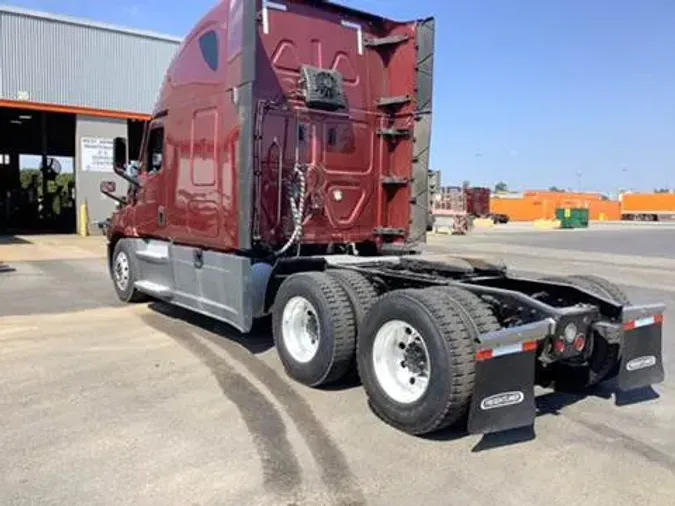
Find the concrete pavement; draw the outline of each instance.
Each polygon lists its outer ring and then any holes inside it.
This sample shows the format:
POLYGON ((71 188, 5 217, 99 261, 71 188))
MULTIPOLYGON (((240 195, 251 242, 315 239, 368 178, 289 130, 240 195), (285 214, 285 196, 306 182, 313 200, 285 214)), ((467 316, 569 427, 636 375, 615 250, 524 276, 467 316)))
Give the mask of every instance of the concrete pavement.
MULTIPOLYGON (((277 506, 342 505, 550 505, 591 504, 595 506, 671 505, 675 492, 675 384, 672 378, 675 333, 666 313, 666 382, 654 388, 659 397, 617 407, 609 385, 583 398, 540 390, 535 434, 525 431, 483 438, 450 431, 428 439, 410 437, 386 426, 369 411, 360 386, 323 390, 305 388, 286 379, 265 326, 244 337, 224 325, 158 304, 119 307, 100 258, 12 262, 13 273, 0 273, 0 429, 0 477, 0 504, 269 505, 277 506)), ((429 241, 434 254, 446 254, 449 249, 479 255, 502 245, 498 253, 517 268, 548 273, 594 272, 623 284, 632 299, 675 303, 670 250, 642 265, 635 256, 585 252, 530 245, 526 236, 508 244, 489 234, 429 241)))

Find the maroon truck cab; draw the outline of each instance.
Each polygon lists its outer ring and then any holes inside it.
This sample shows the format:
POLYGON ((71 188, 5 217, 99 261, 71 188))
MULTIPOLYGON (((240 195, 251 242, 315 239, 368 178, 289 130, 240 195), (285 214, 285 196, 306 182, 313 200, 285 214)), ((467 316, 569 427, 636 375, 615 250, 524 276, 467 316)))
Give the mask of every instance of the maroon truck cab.
POLYGON ((220 2, 197 25, 184 40, 168 70, 143 143, 142 169, 148 179, 135 193, 135 200, 113 218, 111 233, 155 238, 222 251, 276 251, 292 238, 320 250, 348 244, 369 251, 409 248, 425 240, 427 215, 426 187, 431 115, 433 20, 400 23, 329 3, 292 0, 281 2, 232 0, 220 2))
POLYGON ((124 139, 116 139, 115 171, 131 183, 127 198, 114 213, 107 228, 111 269, 115 271, 115 251, 125 247, 136 274, 131 290, 171 299, 174 303, 225 320, 245 331, 265 309, 265 289, 272 269, 283 257, 343 253, 365 256, 407 253, 426 240, 428 213, 428 156, 430 143, 434 34, 433 18, 401 23, 331 3, 302 0, 227 0, 218 3, 186 37, 169 66, 142 144, 139 175, 135 180, 127 175, 124 139), (229 290, 225 290, 219 275, 228 276, 229 290))

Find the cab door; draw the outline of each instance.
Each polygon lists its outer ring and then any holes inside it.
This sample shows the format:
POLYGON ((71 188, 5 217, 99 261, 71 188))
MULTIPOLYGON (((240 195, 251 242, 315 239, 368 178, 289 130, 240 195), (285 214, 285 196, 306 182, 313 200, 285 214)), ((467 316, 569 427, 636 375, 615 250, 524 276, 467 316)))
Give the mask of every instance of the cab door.
POLYGON ((140 179, 142 183, 139 189, 135 212, 137 233, 142 236, 162 238, 165 234, 167 223, 166 208, 166 172, 165 125, 163 121, 156 119, 149 124, 141 160, 142 160, 140 179))

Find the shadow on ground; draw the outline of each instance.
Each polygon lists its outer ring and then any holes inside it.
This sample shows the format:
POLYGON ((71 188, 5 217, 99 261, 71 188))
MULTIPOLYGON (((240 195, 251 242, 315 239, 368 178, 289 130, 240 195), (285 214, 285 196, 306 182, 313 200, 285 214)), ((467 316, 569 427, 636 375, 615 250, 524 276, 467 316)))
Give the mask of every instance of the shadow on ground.
POLYGON ((255 321, 253 328, 248 334, 243 334, 229 325, 209 317, 175 306, 162 302, 159 301, 150 303, 149 308, 154 311, 166 317, 179 320, 203 330, 211 333, 240 345, 253 354, 258 354, 263 353, 274 347, 273 339, 271 334, 270 319, 269 317, 255 321))
MULTIPOLYGON (((617 389, 615 381, 611 380, 582 393, 577 393, 566 391, 551 391, 536 397, 535 401, 536 409, 536 417, 548 415, 560 415, 565 408, 591 397, 597 397, 608 400, 614 397, 616 406, 620 407, 652 400, 659 398, 659 394, 651 387, 629 392, 622 392, 617 389)), ((537 436, 533 425, 492 433, 484 434, 471 451, 475 453, 528 442, 534 440, 537 436)), ((437 441, 455 441, 470 435, 466 428, 466 419, 462 419, 456 426, 425 436, 425 439, 437 441)))
POLYGON ((16 269, 1 261, 0 262, 0 274, 15 272, 17 270, 16 269))
POLYGON ((5 245, 13 245, 28 244, 32 244, 31 242, 23 238, 18 237, 15 235, 0 235, 0 246, 5 245))
POLYGON ((615 380, 608 380, 608 381, 590 389, 585 392, 555 391, 541 395, 536 398, 537 408, 538 412, 537 416, 554 415, 559 415, 562 409, 573 404, 575 404, 589 397, 598 397, 608 401, 614 396, 615 406, 620 407, 658 399, 660 395, 651 387, 625 392, 618 390, 615 380))
MULTIPOLYGON (((257 321, 249 334, 243 334, 228 325, 208 317, 174 306, 161 302, 154 302, 149 305, 151 310, 165 317, 185 323, 241 346, 253 355, 264 353, 274 347, 269 317, 257 321)), ((616 406, 623 406, 655 399, 659 397, 657 392, 651 387, 641 390, 624 393, 617 390, 615 382, 611 380, 581 393, 565 391, 551 391, 536 397, 536 417, 548 415, 560 415, 564 409, 589 397, 598 397, 608 400, 614 397, 616 406)), ((536 438, 534 425, 488 434, 484 434, 471 451, 475 453, 528 442, 536 438)), ((455 425, 446 429, 420 437, 428 440, 449 442, 459 440, 470 435, 467 430, 467 416, 455 425)), ((360 386, 358 375, 355 371, 339 383, 321 388, 330 391, 340 391, 360 386)))

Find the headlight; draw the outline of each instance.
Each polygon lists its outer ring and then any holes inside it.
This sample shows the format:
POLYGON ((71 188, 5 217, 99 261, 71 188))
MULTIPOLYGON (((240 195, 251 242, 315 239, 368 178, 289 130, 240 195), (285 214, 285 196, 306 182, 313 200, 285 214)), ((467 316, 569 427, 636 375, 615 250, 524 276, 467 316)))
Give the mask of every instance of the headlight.
POLYGON ((577 326, 573 323, 569 323, 564 329, 563 337, 567 343, 572 343, 576 337, 578 332, 577 326))

